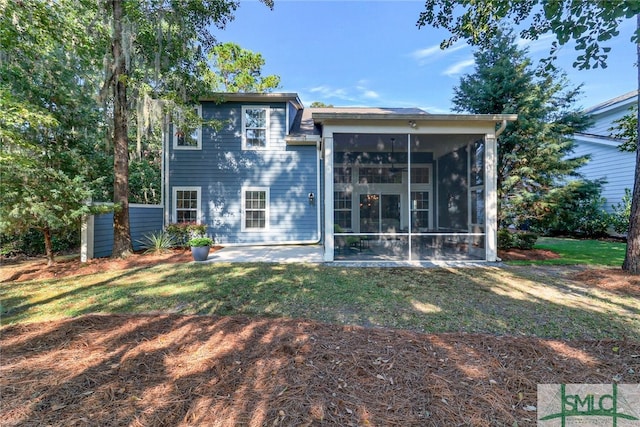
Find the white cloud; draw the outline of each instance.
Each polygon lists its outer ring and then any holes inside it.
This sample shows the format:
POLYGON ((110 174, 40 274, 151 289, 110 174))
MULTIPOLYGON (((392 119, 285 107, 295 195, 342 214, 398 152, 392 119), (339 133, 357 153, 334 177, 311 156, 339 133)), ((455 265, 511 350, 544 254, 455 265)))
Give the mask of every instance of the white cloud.
POLYGON ((329 98, 350 99, 347 95, 347 91, 342 88, 335 88, 328 86, 322 85, 309 89, 311 93, 319 94, 322 98, 329 98))
POLYGON ((381 96, 378 93, 372 90, 366 90, 362 93, 365 98, 373 99, 377 99, 381 96))
POLYGON ((450 77, 455 76, 461 74, 463 70, 474 65, 475 63, 474 59, 466 59, 468 60, 463 60, 456 63, 447 68, 442 74, 450 77))
POLYGON ((440 48, 440 45, 434 45, 423 49, 419 49, 414 51, 409 54, 414 59, 418 61, 419 65, 423 65, 428 62, 452 53, 465 48, 469 45, 463 42, 457 42, 452 46, 444 50, 440 48))
POLYGON ((554 40, 555 40, 555 36, 551 34, 546 34, 541 36, 535 40, 525 39, 518 37, 516 41, 517 47, 520 49, 528 48, 529 53, 533 53, 542 52, 548 53, 554 40))

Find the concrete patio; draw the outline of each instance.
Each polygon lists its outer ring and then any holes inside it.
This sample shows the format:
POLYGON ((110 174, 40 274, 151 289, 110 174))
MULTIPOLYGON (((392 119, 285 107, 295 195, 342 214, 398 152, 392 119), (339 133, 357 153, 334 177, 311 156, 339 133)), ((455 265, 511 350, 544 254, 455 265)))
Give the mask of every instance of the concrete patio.
POLYGON ((211 254, 205 262, 228 262, 232 263, 247 262, 290 263, 323 263, 323 247, 320 245, 303 245, 277 246, 273 246, 237 246, 225 247, 211 254))

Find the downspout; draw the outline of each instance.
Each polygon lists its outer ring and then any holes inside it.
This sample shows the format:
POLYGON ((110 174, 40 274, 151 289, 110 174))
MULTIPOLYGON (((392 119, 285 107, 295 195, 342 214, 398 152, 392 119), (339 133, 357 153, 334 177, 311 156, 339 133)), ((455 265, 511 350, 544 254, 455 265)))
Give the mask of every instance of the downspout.
POLYGON ((496 131, 495 133, 495 137, 498 138, 501 133, 506 129, 507 123, 508 123, 506 119, 503 119, 500 126, 496 131))
POLYGON ((316 244, 319 244, 322 240, 321 213, 321 199, 324 206, 324 195, 321 189, 321 178, 322 156, 321 157, 322 149, 322 138, 316 142, 317 169, 317 174, 316 186, 317 190, 316 199, 317 223, 317 240, 316 244))
POLYGON ((170 220, 169 197, 169 144, 170 138, 168 114, 163 117, 162 136, 163 152, 162 161, 162 165, 161 178, 163 190, 162 189, 161 196, 162 200, 161 202, 164 206, 164 214, 163 219, 165 228, 169 224, 170 220))

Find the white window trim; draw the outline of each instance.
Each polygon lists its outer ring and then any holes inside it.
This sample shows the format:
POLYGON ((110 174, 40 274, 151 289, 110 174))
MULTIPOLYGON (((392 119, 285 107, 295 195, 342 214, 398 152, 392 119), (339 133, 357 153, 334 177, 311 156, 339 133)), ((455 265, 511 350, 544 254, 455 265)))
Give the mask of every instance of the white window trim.
POLYGON ((241 112, 242 130, 241 128, 242 136, 242 150, 265 150, 269 149, 270 145, 270 130, 271 126, 270 121, 270 107, 263 105, 244 105, 241 112), (251 147, 247 146, 246 135, 246 123, 245 118, 247 109, 264 109, 266 112, 265 116, 266 126, 266 136, 265 147, 251 147))
MULTIPOLYGON (((202 150, 202 125, 199 125, 196 130, 197 134, 197 146, 178 146, 178 140, 176 132, 177 128, 175 124, 172 124, 172 132, 173 150, 202 150)), ((202 119, 202 105, 199 105, 192 107, 197 110, 198 117, 202 119)))
POLYGON ((268 231, 270 227, 270 187, 242 187, 241 192, 241 232, 261 232, 268 231), (246 193, 250 191, 261 191, 265 192, 265 228, 246 228, 246 193))
POLYGON ((172 222, 176 224, 178 220, 177 215, 177 191, 197 191, 197 211, 196 220, 198 223, 202 223, 202 215, 201 192, 201 187, 197 186, 177 186, 173 187, 172 208, 172 222))

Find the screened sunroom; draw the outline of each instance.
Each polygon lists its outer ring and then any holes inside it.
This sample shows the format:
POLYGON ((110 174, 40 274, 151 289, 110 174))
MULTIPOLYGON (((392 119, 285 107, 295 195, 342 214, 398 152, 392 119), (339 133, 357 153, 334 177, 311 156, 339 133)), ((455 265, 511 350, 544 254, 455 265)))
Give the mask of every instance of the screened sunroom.
POLYGON ((495 133, 497 119, 514 119, 506 116, 448 116, 437 121, 432 117, 428 121, 409 120, 403 124, 412 130, 398 133, 398 122, 378 122, 375 133, 365 127, 359 131, 345 123, 324 127, 323 136, 331 129, 331 135, 325 138, 325 259, 331 261, 494 261, 496 257, 495 133))

